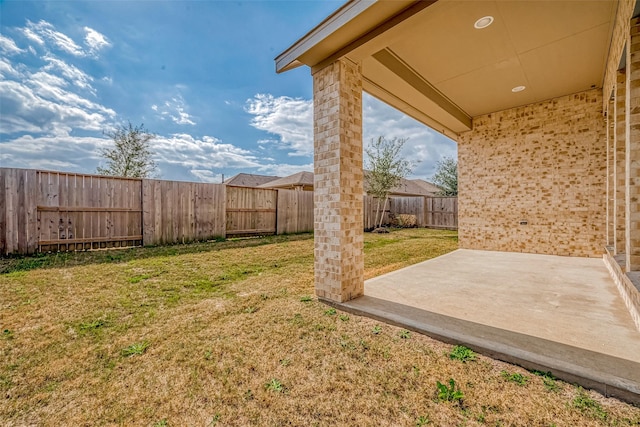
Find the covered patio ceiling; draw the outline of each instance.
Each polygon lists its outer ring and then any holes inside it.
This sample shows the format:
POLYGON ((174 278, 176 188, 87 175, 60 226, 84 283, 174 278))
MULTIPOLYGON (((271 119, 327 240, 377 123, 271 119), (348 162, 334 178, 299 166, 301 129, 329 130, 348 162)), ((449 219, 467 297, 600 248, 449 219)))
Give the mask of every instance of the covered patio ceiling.
POLYGON ((360 0, 351 0, 287 50, 276 58, 276 70, 282 72, 304 64, 316 70, 342 57, 361 64, 364 90, 425 124, 455 139, 456 135, 471 128, 471 119, 476 116, 537 102, 602 86, 618 1, 408 1, 404 0, 375 2, 360 0), (487 28, 478 29, 473 25, 480 19, 489 16, 494 20, 487 28), (521 86, 525 89, 513 91, 521 86))

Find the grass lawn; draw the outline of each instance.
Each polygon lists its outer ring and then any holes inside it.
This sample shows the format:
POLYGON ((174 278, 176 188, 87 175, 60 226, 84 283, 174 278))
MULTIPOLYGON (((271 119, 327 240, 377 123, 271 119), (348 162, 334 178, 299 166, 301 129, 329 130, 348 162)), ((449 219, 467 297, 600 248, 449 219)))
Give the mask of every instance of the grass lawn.
MULTIPOLYGON (((350 426, 623 426, 640 425, 640 409, 548 377, 535 374, 402 329, 337 311, 317 301, 313 292, 313 236, 294 235, 203 244, 57 255, 0 260, 0 425, 108 425, 179 426, 243 425, 350 426)), ((413 229, 379 235, 365 234, 365 274, 367 278, 454 250, 458 246, 455 232, 413 229)))

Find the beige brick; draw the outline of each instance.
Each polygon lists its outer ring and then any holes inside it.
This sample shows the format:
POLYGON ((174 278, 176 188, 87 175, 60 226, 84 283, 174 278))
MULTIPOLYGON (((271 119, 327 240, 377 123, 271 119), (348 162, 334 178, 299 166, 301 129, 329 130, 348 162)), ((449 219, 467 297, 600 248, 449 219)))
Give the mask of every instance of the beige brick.
POLYGON ((316 293, 319 297, 339 302, 344 302, 364 294, 363 218, 363 168, 362 145, 362 79, 359 66, 347 60, 339 60, 313 74, 314 88, 314 196, 315 282, 316 293))
POLYGON ((606 102, 615 89, 617 76, 616 76, 620 61, 630 29, 630 20, 633 14, 636 0, 621 0, 618 5, 615 19, 613 32, 607 60, 603 89, 603 109, 606 108, 606 102))
POLYGON ((625 185, 625 172, 626 164, 625 157, 626 153, 625 138, 625 120, 626 90, 625 83, 627 74, 623 71, 618 71, 615 89, 614 102, 615 131, 614 136, 614 156, 615 172, 613 193, 614 191, 613 222, 614 231, 613 241, 615 253, 624 253, 626 249, 625 246, 625 185))
POLYGON ((627 68, 626 91, 626 134, 627 138, 626 145, 625 185, 626 189, 625 208, 626 223, 625 232, 625 243, 626 271, 640 271, 640 116, 638 112, 640 108, 640 22, 637 18, 630 21, 630 47, 627 52, 626 64, 627 68))
POLYGON ((473 130, 460 135, 458 147, 459 169, 459 240, 461 248, 496 250, 576 256, 602 256, 606 233, 606 125, 602 112, 602 95, 598 89, 473 118, 473 130))

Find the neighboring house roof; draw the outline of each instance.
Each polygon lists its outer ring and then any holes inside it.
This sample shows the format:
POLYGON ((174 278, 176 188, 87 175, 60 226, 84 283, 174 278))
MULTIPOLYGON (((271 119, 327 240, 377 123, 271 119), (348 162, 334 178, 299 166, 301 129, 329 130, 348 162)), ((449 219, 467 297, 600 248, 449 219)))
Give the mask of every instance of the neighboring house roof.
POLYGON ((411 180, 414 182, 418 185, 422 187, 429 193, 433 194, 437 194, 441 192, 442 190, 440 187, 432 183, 425 180, 420 179, 411 180))
POLYGON ((314 175, 312 172, 302 171, 304 172, 299 172, 292 175, 274 180, 260 185, 259 187, 264 188, 282 188, 305 187, 309 187, 313 188, 314 180, 314 175))
MULTIPOLYGON (((409 180, 403 178, 397 186, 393 187, 390 191, 389 195, 408 196, 432 196, 441 191, 438 187, 424 180, 409 180)), ((368 192, 367 184, 365 179, 365 192, 368 192)))
POLYGON ((245 187, 257 187, 263 184, 279 179, 281 177, 275 176, 257 175, 244 173, 240 173, 230 178, 224 182, 225 185, 245 187))
POLYGON ((304 65, 311 67, 312 74, 341 58, 359 64, 363 85, 363 90, 438 131, 456 139, 458 134, 472 129, 471 118, 579 92, 602 86, 615 22, 618 1, 551 1, 542 3, 534 1, 416 1, 406 0, 388 1, 350 0, 276 58, 276 71, 282 72, 304 65), (420 40, 420 49, 416 48, 416 40, 420 40))
MULTIPOLYGON (((439 187, 427 181, 419 179, 410 180, 403 178, 398 186, 391 189, 390 194, 401 196, 432 196, 441 191, 439 187)), ((260 188, 288 188, 303 187, 304 189, 313 190, 314 180, 314 173, 305 171, 281 178, 259 185, 260 188)), ((365 180, 365 193, 367 190, 367 185, 365 180)))
POLYGON ((412 180, 405 179, 403 178, 399 184, 395 187, 390 190, 390 195, 421 196, 429 196, 433 195, 433 192, 429 191, 423 186, 412 180))

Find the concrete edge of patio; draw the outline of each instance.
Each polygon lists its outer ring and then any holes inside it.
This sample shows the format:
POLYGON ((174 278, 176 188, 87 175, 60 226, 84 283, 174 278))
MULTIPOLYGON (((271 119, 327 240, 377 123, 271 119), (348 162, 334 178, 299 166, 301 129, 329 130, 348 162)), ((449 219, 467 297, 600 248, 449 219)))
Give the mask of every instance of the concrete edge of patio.
POLYGON ((447 343, 464 345, 483 355, 521 366, 526 369, 552 373, 554 376, 567 382, 598 391, 602 394, 636 404, 640 404, 640 363, 552 341, 456 318, 368 296, 364 296, 341 304, 321 298, 322 302, 339 309, 358 315, 368 317, 408 329, 447 343))

